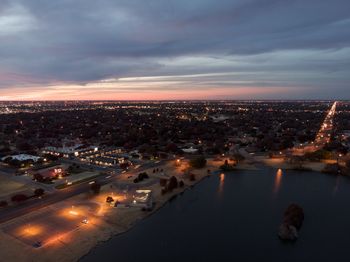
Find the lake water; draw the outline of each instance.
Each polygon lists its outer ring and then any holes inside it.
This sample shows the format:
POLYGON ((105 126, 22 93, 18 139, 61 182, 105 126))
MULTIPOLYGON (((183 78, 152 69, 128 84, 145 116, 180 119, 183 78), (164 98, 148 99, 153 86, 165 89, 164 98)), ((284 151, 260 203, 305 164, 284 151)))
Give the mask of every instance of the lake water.
POLYGON ((158 212, 137 224, 133 229, 126 233, 115 237, 92 250, 88 255, 81 259, 82 262, 97 261, 121 261, 125 262, 144 261, 301 261, 350 261, 350 179, 342 177, 336 177, 320 173, 287 171, 282 174, 272 169, 265 169, 257 171, 241 171, 219 175, 214 175, 204 180, 162 208, 158 212), (277 236, 278 227, 282 220, 284 211, 289 204, 294 202, 299 204, 304 208, 305 218, 299 240, 293 244, 282 243, 277 236))

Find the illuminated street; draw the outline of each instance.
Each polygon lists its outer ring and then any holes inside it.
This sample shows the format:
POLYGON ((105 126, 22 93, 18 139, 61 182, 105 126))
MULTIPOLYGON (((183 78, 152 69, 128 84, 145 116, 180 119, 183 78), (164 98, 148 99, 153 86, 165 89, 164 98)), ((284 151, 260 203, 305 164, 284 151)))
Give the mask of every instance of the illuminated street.
POLYGON ((302 144, 293 148, 293 154, 299 155, 303 155, 307 152, 313 152, 317 150, 322 149, 326 144, 330 142, 330 140, 333 130, 333 120, 334 116, 336 113, 337 101, 335 101, 332 105, 327 114, 319 130, 316 135, 316 137, 314 141, 310 143, 302 144))

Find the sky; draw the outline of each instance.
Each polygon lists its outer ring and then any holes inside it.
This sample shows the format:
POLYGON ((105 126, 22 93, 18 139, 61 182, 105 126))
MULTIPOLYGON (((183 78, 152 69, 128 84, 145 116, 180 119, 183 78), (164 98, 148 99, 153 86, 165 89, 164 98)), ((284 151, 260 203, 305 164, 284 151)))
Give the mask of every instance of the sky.
POLYGON ((350 99, 350 1, 346 0, 100 0, 62 0, 58 1, 38 0, 0 0, 0 100, 113 100, 232 99, 350 99))

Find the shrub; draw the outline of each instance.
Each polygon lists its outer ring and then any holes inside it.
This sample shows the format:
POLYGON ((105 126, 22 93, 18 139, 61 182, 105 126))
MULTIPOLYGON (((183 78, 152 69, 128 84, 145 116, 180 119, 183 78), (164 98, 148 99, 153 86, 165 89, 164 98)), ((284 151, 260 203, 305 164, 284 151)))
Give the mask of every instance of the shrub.
POLYGON ((34 190, 34 195, 36 196, 40 196, 44 195, 45 192, 44 189, 40 188, 34 190))
POLYGON ((44 178, 41 174, 37 173, 33 174, 33 179, 39 182, 44 182, 44 178))
POLYGON ((172 176, 169 180, 168 186, 167 187, 168 191, 172 191, 174 189, 178 187, 178 182, 176 177, 174 176, 172 176))
POLYGON ((191 181, 195 181, 196 179, 195 174, 192 174, 192 172, 189 176, 189 180, 191 181))
POLYGON ((14 195, 11 199, 11 201, 16 202, 22 202, 28 199, 29 197, 23 194, 16 194, 18 195, 14 195))
POLYGON ((179 187, 184 187, 184 182, 181 180, 179 183, 179 187))
POLYGON ((225 171, 230 171, 234 170, 234 166, 233 164, 229 164, 225 162, 226 163, 220 166, 220 170, 225 171))
POLYGON ((138 180, 141 181, 144 179, 148 179, 149 177, 147 173, 145 172, 141 172, 143 173, 139 173, 138 176, 138 180))

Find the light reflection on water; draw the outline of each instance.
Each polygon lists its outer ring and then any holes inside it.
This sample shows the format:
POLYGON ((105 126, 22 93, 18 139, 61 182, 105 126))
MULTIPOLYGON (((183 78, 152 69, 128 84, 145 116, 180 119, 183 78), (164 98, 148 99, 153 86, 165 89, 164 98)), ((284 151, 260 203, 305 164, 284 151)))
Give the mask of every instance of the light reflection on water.
POLYGON ((223 173, 221 173, 220 176, 219 188, 218 191, 219 195, 221 195, 223 191, 225 176, 225 174, 223 173))
POLYGON ((283 173, 281 169, 278 169, 275 176, 274 185, 274 190, 273 190, 275 194, 278 193, 279 190, 281 185, 282 175, 283 173))
POLYGON ((92 250, 81 262, 93 262, 102 260, 107 262, 124 261, 132 262, 147 261, 164 261, 170 262, 189 261, 213 262, 220 261, 245 261, 250 262, 263 261, 276 262, 283 261, 287 262, 334 261, 348 261, 349 255, 347 245, 350 241, 350 211, 348 204, 350 197, 350 178, 327 175, 317 172, 306 172, 289 170, 263 169, 258 171, 236 171, 223 174, 218 173, 200 182, 191 190, 187 190, 175 200, 161 208, 153 215, 141 221, 127 233, 115 237, 92 250), (284 212, 289 203, 297 203, 305 210, 305 223, 300 231, 300 238, 294 245, 287 245, 279 240, 277 236, 278 227, 282 221, 284 212), (332 192, 337 189, 335 196, 332 192), (139 249, 135 253, 135 246, 139 249), (335 187, 338 182, 339 188, 335 187))
POLYGON ((340 178, 339 174, 336 179, 335 184, 333 190, 333 191, 334 196, 337 192, 339 188, 340 178))

